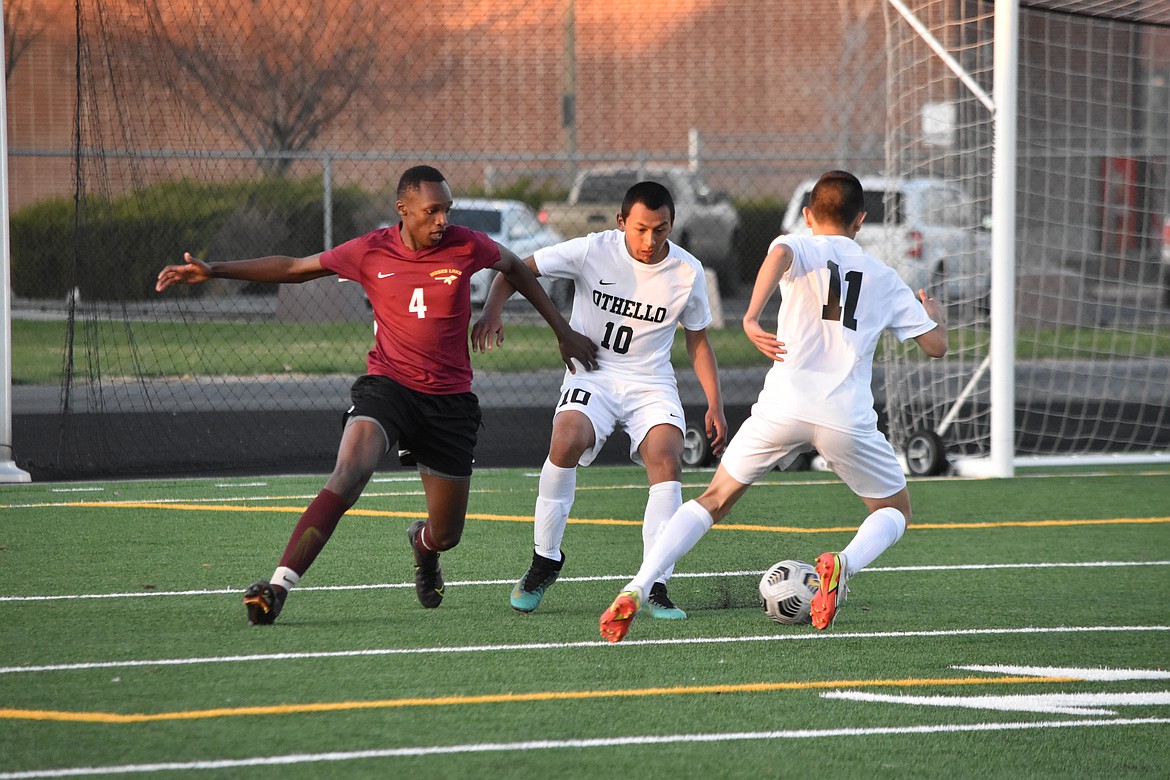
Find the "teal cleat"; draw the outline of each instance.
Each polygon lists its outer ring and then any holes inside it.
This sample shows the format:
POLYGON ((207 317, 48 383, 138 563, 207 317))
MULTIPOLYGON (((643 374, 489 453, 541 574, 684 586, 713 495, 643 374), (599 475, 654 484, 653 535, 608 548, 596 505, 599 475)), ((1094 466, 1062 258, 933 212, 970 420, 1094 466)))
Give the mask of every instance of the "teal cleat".
POLYGON ((660 582, 655 582, 651 588, 645 606, 652 618, 675 620, 687 618, 686 613, 675 605, 668 595, 666 585, 660 582))
POLYGON ((566 559, 562 551, 560 562, 541 556, 534 552, 531 565, 512 590, 510 600, 511 606, 519 612, 529 613, 535 610, 541 602, 545 593, 557 579, 566 559))

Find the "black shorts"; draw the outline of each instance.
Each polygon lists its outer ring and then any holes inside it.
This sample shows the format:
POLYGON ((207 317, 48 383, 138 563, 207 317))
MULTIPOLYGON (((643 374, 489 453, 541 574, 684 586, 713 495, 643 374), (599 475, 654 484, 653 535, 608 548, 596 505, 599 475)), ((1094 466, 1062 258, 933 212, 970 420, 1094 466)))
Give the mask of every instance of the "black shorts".
POLYGON ((446 395, 427 394, 408 388, 385 376, 367 375, 357 379, 351 389, 352 407, 344 414, 343 423, 356 416, 373 418, 382 426, 392 449, 397 442, 399 448, 410 450, 416 462, 439 473, 457 477, 468 477, 472 474, 473 454, 481 421, 481 413, 477 396, 471 392, 446 395))

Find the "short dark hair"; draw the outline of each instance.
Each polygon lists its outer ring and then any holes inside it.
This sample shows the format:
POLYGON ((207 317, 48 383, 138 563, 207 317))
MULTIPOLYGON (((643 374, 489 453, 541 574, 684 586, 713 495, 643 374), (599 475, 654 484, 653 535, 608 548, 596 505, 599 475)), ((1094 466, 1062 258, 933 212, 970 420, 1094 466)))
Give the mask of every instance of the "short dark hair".
POLYGON ((675 205, 670 192, 664 185, 653 181, 643 181, 635 184, 628 189, 621 206, 621 215, 623 219, 627 218, 634 204, 641 203, 648 209, 654 211, 668 206, 671 223, 673 224, 675 217, 675 205))
POLYGON ((416 191, 420 189, 421 182, 432 182, 439 183, 447 181, 442 173, 434 167, 427 165, 419 165, 407 169, 401 176, 397 186, 396 197, 401 198, 409 191, 416 191))
POLYGON ((856 176, 846 171, 832 170, 821 175, 812 189, 808 206, 818 221, 844 227, 851 225, 864 208, 864 195, 862 186, 856 176))

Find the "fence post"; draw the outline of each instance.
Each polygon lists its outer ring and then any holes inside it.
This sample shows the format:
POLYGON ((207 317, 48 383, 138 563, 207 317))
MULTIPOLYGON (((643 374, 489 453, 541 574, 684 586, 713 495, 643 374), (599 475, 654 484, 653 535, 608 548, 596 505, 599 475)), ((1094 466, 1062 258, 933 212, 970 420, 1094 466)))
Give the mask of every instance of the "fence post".
POLYGON ((333 248, 333 166, 332 153, 330 149, 326 149, 323 154, 323 249, 327 250, 333 248))
POLYGON ((691 128, 688 132, 688 166, 690 171, 697 174, 700 172, 701 152, 701 136, 700 131, 696 128, 691 128))

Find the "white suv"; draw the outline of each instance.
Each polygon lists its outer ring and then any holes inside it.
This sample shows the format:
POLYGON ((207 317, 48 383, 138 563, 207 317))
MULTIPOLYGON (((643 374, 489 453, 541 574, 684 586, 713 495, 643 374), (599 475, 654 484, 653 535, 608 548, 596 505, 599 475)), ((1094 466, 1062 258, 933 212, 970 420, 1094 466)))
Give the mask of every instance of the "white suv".
MULTIPOLYGON (((456 197, 448 219, 451 223, 471 228, 487 234, 492 239, 510 249, 522 260, 539 249, 559 243, 565 240, 562 235, 541 222, 531 208, 521 201, 514 200, 456 197)), ((540 277, 539 281, 559 308, 566 308, 572 300, 572 281, 540 277)), ((478 307, 484 303, 496 272, 491 269, 484 269, 473 275, 471 282, 471 302, 478 307)))
MULTIPOLYGON (((952 303, 965 301, 986 309, 990 288, 990 237, 973 200, 959 185, 943 179, 927 177, 908 178, 859 177, 865 193, 867 217, 856 239, 864 250, 891 266, 913 290, 923 288, 942 300, 952 303)), ((785 232, 799 235, 811 232, 804 223, 802 208, 807 205, 815 179, 809 179, 798 186, 789 202, 782 225, 785 232)))

